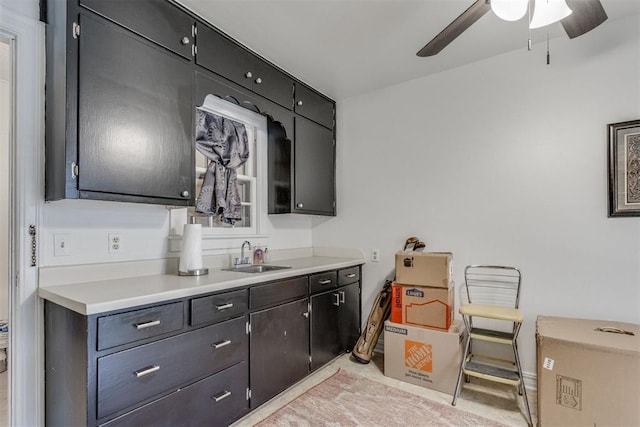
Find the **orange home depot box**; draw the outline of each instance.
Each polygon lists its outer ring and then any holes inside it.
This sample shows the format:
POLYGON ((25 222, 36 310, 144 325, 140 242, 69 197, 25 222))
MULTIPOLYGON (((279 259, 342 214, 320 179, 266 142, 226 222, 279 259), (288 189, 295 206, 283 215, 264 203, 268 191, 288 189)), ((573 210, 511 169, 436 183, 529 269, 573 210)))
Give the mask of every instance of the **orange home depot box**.
POLYGON ((392 284, 391 321, 396 323, 448 330, 451 325, 453 317, 454 293, 454 287, 452 282, 450 288, 440 288, 413 286, 407 286, 396 283, 392 284))
POLYGON ((463 350, 465 331, 461 321, 457 319, 448 331, 441 331, 399 324, 386 320, 384 334, 384 375, 393 378, 453 395, 463 350))
POLYGON ((396 254, 396 267, 395 271, 396 277, 395 281, 400 284, 422 286, 449 288, 452 277, 452 254, 448 252, 425 252, 401 251, 396 254))
POLYGON ((536 336, 537 342, 538 420, 540 426, 640 426, 640 325, 627 323, 542 316, 538 316, 536 336))

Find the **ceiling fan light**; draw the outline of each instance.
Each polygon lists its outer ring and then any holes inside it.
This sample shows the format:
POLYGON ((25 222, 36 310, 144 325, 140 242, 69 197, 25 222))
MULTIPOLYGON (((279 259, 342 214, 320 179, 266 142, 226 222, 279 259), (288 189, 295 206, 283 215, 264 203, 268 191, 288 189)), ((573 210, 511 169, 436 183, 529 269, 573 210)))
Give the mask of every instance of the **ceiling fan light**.
POLYGON ((509 21, 516 21, 522 18, 527 13, 528 0, 491 0, 490 2, 491 8, 495 15, 504 20, 509 21))
POLYGON ((571 14, 572 10, 568 6, 565 0, 535 0, 535 6, 533 16, 530 23, 529 28, 534 29, 546 26, 561 20, 571 14))

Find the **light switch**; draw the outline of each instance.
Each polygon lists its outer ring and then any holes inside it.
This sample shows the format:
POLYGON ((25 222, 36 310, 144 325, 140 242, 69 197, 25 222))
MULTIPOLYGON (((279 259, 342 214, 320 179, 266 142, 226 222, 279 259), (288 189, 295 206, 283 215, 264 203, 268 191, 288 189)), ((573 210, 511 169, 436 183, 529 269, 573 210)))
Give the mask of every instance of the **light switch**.
POLYGON ((71 256, 71 234, 54 234, 54 256, 71 256))

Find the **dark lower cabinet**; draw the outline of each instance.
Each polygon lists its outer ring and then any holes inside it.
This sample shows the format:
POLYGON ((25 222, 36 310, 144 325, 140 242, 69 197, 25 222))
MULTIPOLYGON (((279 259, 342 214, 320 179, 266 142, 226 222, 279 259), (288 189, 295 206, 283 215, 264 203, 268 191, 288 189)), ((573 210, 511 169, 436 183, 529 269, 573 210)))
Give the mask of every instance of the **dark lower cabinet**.
POLYGON ((250 346, 252 356, 250 362, 251 407, 255 408, 304 377, 309 373, 309 344, 308 297, 296 301, 250 314, 251 330, 250 346))
POLYGON ((50 426, 226 426, 237 420, 342 353, 351 349, 360 334, 360 265, 339 270, 326 271, 217 292, 86 316, 45 300, 45 425, 50 426))
POLYGON ((345 351, 351 351, 359 336, 360 326, 360 302, 359 283, 352 284, 311 296, 311 371, 319 368, 345 351))
POLYGON ((154 402, 102 425, 112 427, 139 426, 172 427, 205 425, 212 426, 226 426, 248 412, 248 402, 246 398, 246 389, 248 370, 245 361, 219 373, 206 378, 171 394, 154 402))

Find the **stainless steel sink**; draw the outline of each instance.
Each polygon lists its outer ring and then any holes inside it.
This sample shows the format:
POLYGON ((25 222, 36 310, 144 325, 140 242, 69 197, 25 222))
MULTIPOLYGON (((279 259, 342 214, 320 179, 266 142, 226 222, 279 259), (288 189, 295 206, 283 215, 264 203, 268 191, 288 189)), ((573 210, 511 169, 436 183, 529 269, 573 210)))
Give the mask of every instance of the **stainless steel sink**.
POLYGON ((252 265, 248 266, 235 268, 226 268, 221 270, 233 271, 245 273, 261 273, 266 272, 286 269, 290 269, 291 267, 284 266, 270 265, 252 265))

